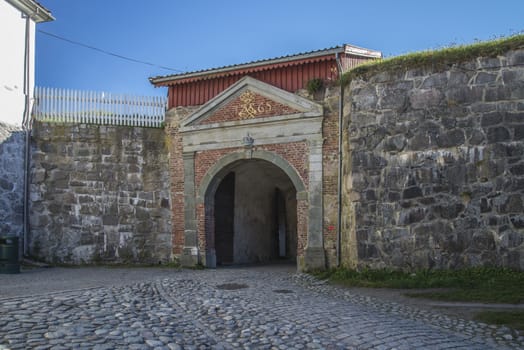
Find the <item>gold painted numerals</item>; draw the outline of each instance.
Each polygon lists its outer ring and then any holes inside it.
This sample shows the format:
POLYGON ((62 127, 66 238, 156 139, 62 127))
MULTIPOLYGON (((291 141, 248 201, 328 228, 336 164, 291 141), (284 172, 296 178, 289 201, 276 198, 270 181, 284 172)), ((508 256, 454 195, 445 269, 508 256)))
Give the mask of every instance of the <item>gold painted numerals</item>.
POLYGON ((268 102, 257 104, 256 101, 255 94, 250 91, 245 91, 240 97, 241 102, 240 109, 238 112, 239 117, 245 119, 254 117, 258 115, 267 113, 271 112, 272 108, 271 104, 268 102))

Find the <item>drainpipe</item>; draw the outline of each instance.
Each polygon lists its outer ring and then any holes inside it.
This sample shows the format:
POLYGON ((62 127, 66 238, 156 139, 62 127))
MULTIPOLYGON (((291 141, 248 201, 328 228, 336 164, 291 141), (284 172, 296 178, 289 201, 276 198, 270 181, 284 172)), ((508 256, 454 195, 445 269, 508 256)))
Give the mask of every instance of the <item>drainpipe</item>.
POLYGON ((31 100, 30 91, 31 93, 30 84, 30 40, 31 18, 28 14, 25 18, 26 19, 25 40, 25 50, 24 73, 24 86, 25 106, 22 124, 23 130, 25 131, 24 170, 24 192, 23 205, 24 209, 23 218, 23 257, 28 255, 29 216, 29 182, 30 160, 30 147, 31 127, 30 116, 31 100))
POLYGON ((339 53, 336 53, 336 59, 339 76, 340 85, 339 98, 338 133, 338 170, 337 193, 337 242, 336 250, 337 260, 337 267, 341 266, 341 227, 342 217, 341 219, 342 211, 342 144, 342 134, 343 104, 344 88, 341 82, 342 72, 342 67, 339 55, 339 53))

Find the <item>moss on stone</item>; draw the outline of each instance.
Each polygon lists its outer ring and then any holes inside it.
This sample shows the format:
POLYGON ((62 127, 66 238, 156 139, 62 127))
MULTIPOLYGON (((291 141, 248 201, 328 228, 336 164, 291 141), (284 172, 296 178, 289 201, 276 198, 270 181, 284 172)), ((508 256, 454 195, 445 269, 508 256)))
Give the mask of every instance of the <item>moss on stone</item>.
POLYGON ((524 34, 509 37, 491 41, 477 43, 469 45, 454 46, 438 50, 430 50, 403 55, 381 60, 376 60, 370 61, 355 68, 344 74, 341 78, 340 84, 347 85, 353 79, 357 77, 365 78, 381 72, 405 69, 413 69, 427 67, 432 67, 435 71, 449 69, 450 65, 461 63, 481 57, 496 57, 504 54, 509 51, 524 48, 524 34))

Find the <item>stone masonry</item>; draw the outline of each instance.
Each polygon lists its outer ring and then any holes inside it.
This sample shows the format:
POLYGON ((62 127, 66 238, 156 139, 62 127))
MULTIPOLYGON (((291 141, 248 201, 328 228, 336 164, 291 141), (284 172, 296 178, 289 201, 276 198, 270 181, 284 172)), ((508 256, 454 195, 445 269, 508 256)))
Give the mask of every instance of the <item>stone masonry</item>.
POLYGON ((70 263, 95 262, 129 262, 154 263, 171 261, 171 247, 170 182, 168 166, 168 153, 165 135, 163 129, 75 124, 39 123, 35 124, 33 133, 31 199, 31 228, 30 253, 36 258, 51 262, 70 263))
POLYGON ((25 138, 24 133, 21 128, 6 124, 0 123, 0 236, 11 235, 22 237, 24 219, 23 218, 24 206, 23 202, 24 190, 24 160, 25 138))
MULTIPOLYGON (((342 207, 341 246, 337 247, 338 185, 339 87, 328 82, 314 94, 299 90, 292 93, 246 75, 204 105, 172 108, 166 115, 166 130, 74 124, 35 124, 32 147, 30 254, 45 261, 71 263, 94 262, 161 262, 175 259, 186 265, 202 264, 212 268, 216 263, 214 193, 228 173, 253 173, 254 183, 236 179, 245 190, 234 195, 245 203, 263 193, 256 185, 258 175, 261 183, 271 182, 289 199, 281 216, 290 214, 288 231, 300 271, 336 266, 338 249, 344 266, 414 270, 422 268, 457 268, 482 265, 492 265, 524 269, 524 48, 494 57, 483 57, 454 63, 386 69, 379 64, 372 73, 354 77, 343 94, 342 207)), ((23 158, 20 135, 12 129, 0 134, 0 161, 4 165, 0 179, 0 229, 21 232, 23 158)), ((252 205, 245 217, 235 216, 235 230, 249 237, 249 219, 264 215, 267 228, 277 223, 267 208, 257 212, 252 205)), ((257 251, 248 258, 271 255, 257 251)), ((275 191, 266 191, 266 204, 275 191)))
POLYGON ((498 57, 483 57, 450 65, 443 69, 406 67, 392 71, 380 71, 365 79, 356 78, 352 80, 345 96, 344 124, 343 255, 345 264, 377 268, 388 267, 408 269, 429 268, 458 268, 468 266, 493 265, 524 269, 524 50, 517 50, 498 57))

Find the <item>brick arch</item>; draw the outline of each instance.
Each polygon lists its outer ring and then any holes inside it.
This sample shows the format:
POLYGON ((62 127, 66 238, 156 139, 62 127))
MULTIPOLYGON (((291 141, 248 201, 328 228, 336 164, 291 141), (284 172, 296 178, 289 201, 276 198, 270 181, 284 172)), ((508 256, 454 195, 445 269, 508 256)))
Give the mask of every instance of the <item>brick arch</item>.
POLYGON ((214 193, 220 181, 227 173, 228 166, 240 160, 255 159, 268 161, 282 170, 289 178, 293 184, 298 195, 296 196, 305 194, 307 190, 303 181, 295 169, 286 159, 275 153, 263 150, 255 150, 257 151, 237 152, 231 153, 221 158, 209 169, 201 180, 197 194, 197 203, 204 203, 206 196, 212 193, 214 193))
POLYGON ((297 199, 297 219, 302 217, 302 223, 297 223, 297 254, 301 254, 304 248, 307 234, 306 214, 308 206, 308 200, 307 189, 297 171, 286 159, 272 152, 263 150, 255 151, 248 150, 241 152, 233 152, 219 159, 206 173, 200 182, 196 195, 197 221, 204 225, 199 227, 199 241, 204 244, 199 247, 205 253, 205 265, 212 268, 216 266, 215 235, 214 202, 215 193, 219 185, 234 164, 244 160, 263 160, 275 166, 284 172, 295 188, 297 199))

